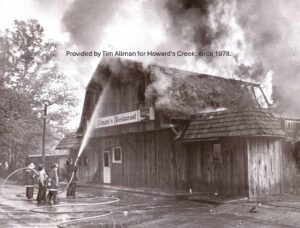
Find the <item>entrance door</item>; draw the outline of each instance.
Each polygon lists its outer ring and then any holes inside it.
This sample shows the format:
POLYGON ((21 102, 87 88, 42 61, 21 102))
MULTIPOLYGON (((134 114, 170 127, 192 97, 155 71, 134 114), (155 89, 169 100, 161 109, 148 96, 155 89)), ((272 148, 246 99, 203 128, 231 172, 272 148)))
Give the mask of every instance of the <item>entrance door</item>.
POLYGON ((110 184, 111 182, 111 167, 110 156, 110 152, 108 151, 104 151, 103 156, 103 183, 110 184))

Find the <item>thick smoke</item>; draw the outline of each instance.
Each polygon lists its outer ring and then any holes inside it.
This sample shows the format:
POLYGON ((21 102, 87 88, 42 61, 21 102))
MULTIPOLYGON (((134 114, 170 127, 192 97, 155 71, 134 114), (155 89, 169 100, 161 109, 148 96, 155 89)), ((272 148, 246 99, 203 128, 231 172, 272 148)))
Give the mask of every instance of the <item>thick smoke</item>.
POLYGON ((238 9, 234 0, 214 1, 203 0, 199 1, 195 0, 173 1, 169 0, 166 4, 166 8, 171 16, 171 22, 169 28, 171 35, 177 37, 178 42, 182 40, 189 43, 191 47, 198 51, 230 51, 233 57, 202 57, 194 59, 192 65, 197 66, 199 71, 203 73, 216 74, 225 77, 241 78, 245 80, 254 79, 261 80, 265 73, 261 63, 256 60, 250 53, 249 46, 246 42, 243 30, 237 20, 236 16, 238 9))
POLYGON ((210 1, 208 0, 178 0, 172 1, 170 0, 166 2, 165 6, 170 16, 169 32, 179 40, 186 42, 193 43, 200 50, 209 49, 212 44, 216 39, 220 39, 221 37, 226 35, 227 31, 226 27, 217 25, 216 29, 212 28, 209 22, 210 18, 210 8, 215 4, 215 0, 210 1))
MULTIPOLYGON (((291 0, 287 2, 283 0, 250 1, 226 0, 155 0, 151 1, 141 0, 137 1, 129 0, 102 1, 92 0, 87 3, 79 0, 74 0, 66 12, 62 21, 66 30, 70 33, 70 47, 78 50, 103 49, 131 51, 145 50, 162 51, 176 50, 191 51, 231 51, 232 57, 165 57, 141 58, 135 59, 147 63, 157 63, 163 65, 172 66, 198 72, 233 78, 256 81, 262 83, 268 94, 272 94, 271 82, 273 82, 275 90, 272 97, 275 103, 281 110, 295 113, 300 110, 300 106, 296 102, 299 92, 299 44, 297 44, 300 29, 299 16, 300 3, 296 0, 291 0)), ((84 62, 92 62, 91 58, 80 58, 74 65, 84 65, 84 62)), ((100 59, 92 58, 95 63, 100 59)), ((90 67, 95 70, 95 65, 90 67)))
POLYGON ((299 12, 300 6, 300 2, 296 0, 287 1, 281 0, 271 0, 261 1, 257 0, 255 1, 238 1, 238 6, 237 17, 240 24, 244 31, 247 43, 251 46, 251 54, 260 62, 263 67, 264 71, 272 71, 273 75, 273 86, 274 88, 273 99, 278 110, 289 115, 299 115, 300 107, 298 100, 300 93, 300 47, 299 42, 300 22, 300 16, 299 12))
POLYGON ((117 0, 109 1, 111 0, 94 0, 84 1, 76 0, 71 4, 69 8, 65 13, 62 19, 66 30, 70 33, 70 36, 73 43, 82 48, 88 49, 97 47, 102 41, 102 31, 112 17, 117 13, 117 9, 121 1, 117 0))

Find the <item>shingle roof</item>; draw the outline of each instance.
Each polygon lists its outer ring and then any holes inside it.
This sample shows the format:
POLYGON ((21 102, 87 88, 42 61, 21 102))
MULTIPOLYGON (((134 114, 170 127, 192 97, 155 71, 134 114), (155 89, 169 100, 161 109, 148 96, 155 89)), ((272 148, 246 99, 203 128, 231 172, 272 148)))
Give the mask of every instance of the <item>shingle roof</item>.
POLYGON ((281 126, 279 119, 275 117, 269 110, 257 109, 249 109, 245 110, 229 111, 229 110, 207 113, 201 114, 191 121, 182 139, 184 141, 195 140, 200 139, 221 137, 236 136, 270 136, 283 137, 285 134, 281 126))
POLYGON ((56 147, 55 149, 79 149, 81 144, 82 138, 82 136, 75 133, 69 133, 65 135, 65 136, 59 143, 56 147))

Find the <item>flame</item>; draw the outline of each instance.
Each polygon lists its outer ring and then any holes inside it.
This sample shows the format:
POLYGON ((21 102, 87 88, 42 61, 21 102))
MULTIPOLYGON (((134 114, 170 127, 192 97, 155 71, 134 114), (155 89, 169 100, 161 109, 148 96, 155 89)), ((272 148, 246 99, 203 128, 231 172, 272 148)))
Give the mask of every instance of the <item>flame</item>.
MULTIPOLYGON (((68 7, 63 16, 61 21, 64 26, 65 32, 69 32, 69 43, 63 45, 65 50, 74 50, 141 51, 201 51, 229 51, 232 56, 194 57, 130 57, 135 60, 142 61, 145 65, 153 63, 201 73, 259 82, 261 83, 269 100, 273 98, 275 103, 279 101, 284 104, 286 109, 292 110, 296 113, 300 110, 297 100, 300 67, 299 63, 300 51, 298 39, 298 32, 300 28, 299 1, 269 0, 264 1, 254 0, 249 2, 233 0, 210 1, 190 0, 155 0, 151 1, 143 0, 117 0, 113 1, 107 0, 100 1, 92 0, 87 4, 79 0, 68 1, 68 7), (278 96, 272 96, 272 88, 275 84, 278 88, 278 96)), ((95 70, 99 58, 70 58, 62 61, 62 65, 70 65, 77 80, 86 85, 89 77, 82 79, 84 75, 91 75, 91 70, 95 70)))

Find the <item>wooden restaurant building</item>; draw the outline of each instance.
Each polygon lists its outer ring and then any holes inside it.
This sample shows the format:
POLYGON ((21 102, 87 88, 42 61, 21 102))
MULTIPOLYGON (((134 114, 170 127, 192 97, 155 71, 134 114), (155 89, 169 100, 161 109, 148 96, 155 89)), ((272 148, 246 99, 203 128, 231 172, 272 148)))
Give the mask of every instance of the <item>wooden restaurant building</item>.
MULTIPOLYGON (((77 134, 90 138, 80 159, 78 175, 81 181, 133 187, 145 187, 161 189, 186 190, 191 189, 195 192, 215 193, 257 197, 285 192, 289 187, 289 182, 285 172, 284 131, 281 125, 280 119, 276 118, 270 110, 262 107, 264 95, 258 84, 206 75, 153 65, 145 67, 140 63, 116 58, 108 58, 101 61, 87 87, 81 121, 77 134)), ((73 157, 77 157, 78 149, 78 148, 69 148, 73 157)))

